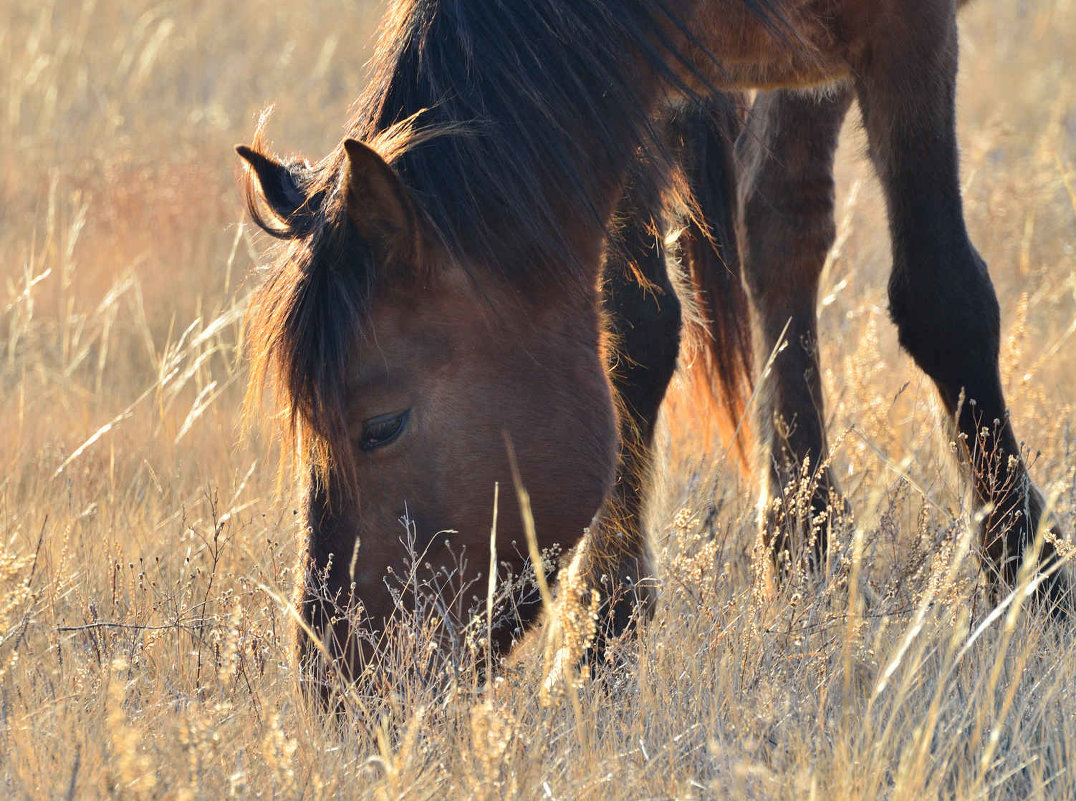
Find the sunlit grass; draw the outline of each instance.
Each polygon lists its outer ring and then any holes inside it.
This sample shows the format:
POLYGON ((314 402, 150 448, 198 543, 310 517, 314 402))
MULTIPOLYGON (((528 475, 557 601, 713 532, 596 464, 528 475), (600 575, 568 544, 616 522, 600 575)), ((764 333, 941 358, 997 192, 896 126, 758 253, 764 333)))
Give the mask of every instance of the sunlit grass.
MULTIPOLYGON (((966 501, 930 384, 898 350, 884 300, 889 251, 879 192, 862 157, 862 133, 849 124, 839 160, 838 236, 821 291, 822 350, 835 468, 856 514, 836 529, 824 583, 798 575, 779 587, 767 580, 755 542, 755 490, 700 439, 686 389, 678 381, 661 436, 665 448, 649 516, 662 580, 662 601, 637 642, 617 645, 615 665, 561 695, 542 691, 545 667, 540 648, 522 654, 487 688, 470 657, 431 650, 426 618, 405 620, 394 633, 389 670, 343 697, 344 716, 324 717, 304 699, 291 666, 290 611, 296 528, 291 496, 277 494, 272 445, 240 430, 242 316, 264 248, 243 222, 231 145, 249 138, 261 108, 277 103, 269 131, 281 149, 321 154, 335 143, 363 77, 378 5, 336 1, 316 5, 11 1, 0 12, 0 642, 0 793, 14 797, 739 798, 1076 798, 1070 763, 1076 753, 1076 647, 1070 627, 1041 620, 1019 593, 994 617, 981 592, 966 501)), ((1067 0, 1019 4, 980 0, 963 15, 960 133, 968 226, 998 285, 1004 324, 1002 369, 1017 429, 1066 532, 1076 531, 1075 363, 1076 313, 1076 6, 1067 0)), ((806 484, 785 499, 793 507, 811 495, 806 484)))

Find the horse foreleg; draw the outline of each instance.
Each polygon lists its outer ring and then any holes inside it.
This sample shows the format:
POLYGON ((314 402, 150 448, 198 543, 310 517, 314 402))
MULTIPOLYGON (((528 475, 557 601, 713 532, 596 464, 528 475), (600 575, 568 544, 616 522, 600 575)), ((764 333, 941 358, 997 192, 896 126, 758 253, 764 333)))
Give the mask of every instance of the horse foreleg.
POLYGON ((599 619, 599 641, 625 632, 635 616, 649 614, 654 594, 649 544, 643 524, 643 505, 650 472, 651 452, 659 410, 676 365, 681 333, 681 306, 668 275, 665 250, 660 237, 660 206, 628 189, 617 214, 624 220, 617 247, 611 250, 606 264, 603 300, 610 337, 610 375, 619 403, 620 459, 613 491, 580 547, 569 573, 585 573, 587 587, 597 589, 602 597, 599 619))
POLYGON ((759 93, 736 145, 739 198, 739 232, 744 273, 756 318, 756 361, 762 365, 774 354, 771 372, 759 378, 756 422, 763 476, 760 517, 763 533, 779 568, 784 568, 806 551, 809 562, 816 567, 824 564, 827 544, 827 517, 838 487, 827 465, 827 444, 817 340, 817 297, 820 274, 835 236, 833 162, 841 125, 851 101, 852 87, 842 84, 824 95, 785 90, 759 93), (809 504, 785 496, 800 484, 805 462, 811 473, 809 504))
MULTIPOLYGON (((964 220, 959 183, 954 104, 957 57, 956 13, 953 2, 939 1, 890 9, 891 24, 877 27, 857 51, 864 55, 852 64, 858 99, 863 113, 872 159, 885 191, 891 233, 893 266, 889 287, 890 308, 902 346, 935 382, 946 410, 957 425, 964 465, 969 469, 976 507, 986 510, 982 530, 982 555, 994 593, 1013 587, 1023 558, 1034 544, 1044 509, 1043 497, 1032 484, 1004 401, 998 364, 1000 333, 999 305, 986 266, 969 239, 964 220)), ((1039 586, 1050 602, 1059 600, 1068 587, 1058 572, 1039 586)), ((1042 567, 1055 563, 1058 554, 1048 538, 1038 555, 1042 567)))

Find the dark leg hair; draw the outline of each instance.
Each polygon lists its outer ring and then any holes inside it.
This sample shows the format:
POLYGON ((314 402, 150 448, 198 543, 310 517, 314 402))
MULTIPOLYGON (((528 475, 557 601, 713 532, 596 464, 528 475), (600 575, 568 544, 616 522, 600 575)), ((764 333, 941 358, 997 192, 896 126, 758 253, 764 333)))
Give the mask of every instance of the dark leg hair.
MULTIPOLYGON (((607 258, 603 299, 613 346, 610 376, 620 402, 621 458, 613 494, 579 547, 567 572, 583 576, 584 589, 598 589, 602 597, 595 653, 602 651, 605 641, 624 632, 637 616, 650 614, 653 597, 649 545, 642 523, 645 488, 649 479, 651 451, 659 409, 676 366, 681 336, 681 305, 669 276, 663 239, 662 199, 643 194, 630 181, 617 213, 622 226, 607 258)), ((685 176, 696 197, 701 219, 691 222, 682 253, 694 280, 706 283, 702 288, 716 310, 733 290, 740 292, 738 270, 727 271, 724 258, 735 260, 736 246, 732 225, 734 202, 731 147, 739 124, 728 99, 719 96, 710 104, 696 104, 681 110, 666 123, 670 149, 681 159, 685 176), (703 220, 710 230, 705 233, 697 227, 703 220)), ((713 378, 721 385, 745 372, 750 355, 735 351, 745 336, 746 300, 730 299, 733 314, 709 321, 713 378)))
POLYGON ((756 422, 763 476, 761 523, 779 568, 809 545, 808 560, 816 567, 824 563, 827 543, 825 524, 812 531, 812 522, 828 509, 838 486, 828 468, 821 466, 828 455, 817 343, 816 308, 819 277, 835 236, 833 162, 841 125, 851 101, 852 87, 843 85, 824 95, 783 90, 759 93, 736 145, 739 184, 740 236, 745 275, 757 321, 757 360, 764 364, 783 338, 787 346, 776 356, 770 375, 760 378, 756 422), (791 483, 798 482, 806 459, 816 481, 806 520, 798 518, 792 504, 777 503, 791 483))
POLYGON ((620 407, 620 457, 613 494, 580 549, 591 550, 589 571, 599 583, 604 603, 599 617, 600 637, 615 636, 626 630, 634 614, 648 615, 654 591, 647 580, 652 576, 649 545, 642 523, 645 488, 649 478, 651 450, 659 409, 676 366, 681 333, 681 306, 667 273, 665 249, 662 242, 660 206, 628 190, 618 211, 623 223, 618 235, 619 242, 606 259, 603 301, 610 337, 610 375, 620 407))
MULTIPOLYGON (((1043 497, 1030 481, 1003 397, 998 365, 1000 334, 999 306, 986 267, 970 241, 965 225, 960 193, 954 107, 957 45, 954 3, 938 0, 893 16, 900 22, 885 26, 868 45, 869 58, 853 66, 856 89, 868 135, 871 156, 886 193, 894 265, 889 285, 890 309, 903 347, 934 381, 947 411, 957 423, 965 465, 970 469, 976 506, 992 506, 983 524, 983 557, 995 594, 1013 586, 1025 551, 1033 544, 1044 506, 1043 497)), ((1058 572, 1041 586, 1050 600, 1058 600, 1067 588, 1058 572)), ((1039 555, 1045 567, 1057 559, 1056 549, 1047 541, 1039 555)))

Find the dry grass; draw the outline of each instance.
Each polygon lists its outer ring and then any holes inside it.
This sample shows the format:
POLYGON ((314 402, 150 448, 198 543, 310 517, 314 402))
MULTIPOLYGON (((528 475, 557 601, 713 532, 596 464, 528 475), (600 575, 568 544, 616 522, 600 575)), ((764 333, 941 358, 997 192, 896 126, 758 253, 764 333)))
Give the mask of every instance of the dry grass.
MULTIPOLYGON (((319 155, 337 140, 348 105, 360 89, 376 7, 336 0, 302 8, 253 0, 239 7, 192 2, 8 0, 0 27, 0 722, 0 794, 18 798, 147 797, 902 798, 1074 798, 1076 644, 1068 627, 1046 625, 1016 604, 990 618, 978 588, 964 500, 929 384, 898 351, 883 300, 888 251, 879 194, 859 153, 863 139, 851 125, 839 164, 841 233, 823 291, 824 362, 838 469, 857 511, 854 533, 837 542, 825 587, 799 579, 778 593, 753 579, 753 493, 694 441, 691 410, 681 397, 665 429, 669 455, 651 511, 663 567, 663 603, 638 645, 624 644, 624 663, 551 705, 540 702, 541 660, 527 657, 487 692, 467 670, 444 683, 422 681, 421 661, 451 667, 454 655, 429 655, 419 619, 398 631, 397 670, 374 692, 349 700, 350 717, 327 721, 304 704, 288 662, 286 598, 294 554, 293 509, 274 498, 272 454, 236 428, 243 371, 240 318, 259 249, 242 223, 230 144, 249 137, 258 109, 277 101, 276 141, 319 155)), ((1067 531, 1076 530, 1075 334, 1076 330, 1076 5, 1071 0, 981 1, 964 16, 961 126, 968 221, 999 287, 1006 329, 1003 369, 1018 426, 1067 531)))

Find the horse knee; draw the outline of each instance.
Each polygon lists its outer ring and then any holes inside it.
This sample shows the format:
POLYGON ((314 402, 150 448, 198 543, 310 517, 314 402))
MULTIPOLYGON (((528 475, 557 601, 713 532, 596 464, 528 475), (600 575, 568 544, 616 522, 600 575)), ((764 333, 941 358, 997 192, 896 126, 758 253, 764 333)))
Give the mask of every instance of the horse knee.
MULTIPOLYGON (((675 370, 680 344, 682 324, 682 309, 680 300, 671 286, 644 287, 635 283, 631 290, 632 298, 617 308, 615 330, 617 350, 622 362, 619 372, 629 376, 633 383, 645 382, 662 385, 662 391, 675 370)), ((630 277, 624 280, 634 281, 630 277)))
POLYGON ((747 282, 754 295, 759 296, 779 289, 783 292, 794 291, 800 284, 811 286, 816 284, 828 253, 835 240, 836 228, 833 217, 833 181, 828 176, 812 181, 787 178, 778 186, 751 187, 741 195, 740 234, 748 267, 745 271, 747 282))
POLYGON ((606 290, 606 309, 612 337, 611 378, 618 394, 637 425, 648 430, 652 427, 677 363, 681 336, 681 304, 668 279, 644 287, 632 275, 618 274, 610 277, 606 290))
POLYGON ((659 296, 651 295, 652 312, 642 323, 639 339, 646 337, 648 347, 647 353, 643 354, 644 362, 652 372, 655 380, 667 385, 675 370, 679 352, 682 329, 682 305, 676 293, 670 286, 662 291, 659 296))

